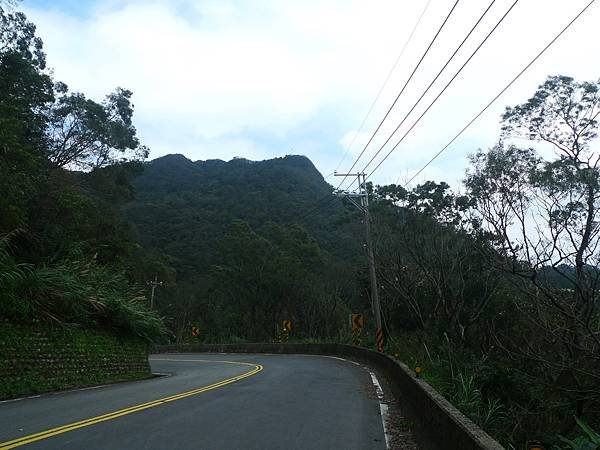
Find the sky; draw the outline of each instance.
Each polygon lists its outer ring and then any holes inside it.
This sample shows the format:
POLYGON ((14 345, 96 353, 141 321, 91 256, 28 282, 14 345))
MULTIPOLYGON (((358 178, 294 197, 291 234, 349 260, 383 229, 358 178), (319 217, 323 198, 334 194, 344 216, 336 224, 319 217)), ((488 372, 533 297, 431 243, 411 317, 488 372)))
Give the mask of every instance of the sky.
MULTIPOLYGON (((456 0, 77 0, 22 0, 18 5, 36 25, 56 79, 66 82, 70 88, 98 101, 118 86, 133 90, 134 120, 141 141, 150 148, 150 159, 178 152, 193 160, 244 158, 260 160, 292 154, 307 155, 331 184, 338 184, 332 173, 348 171, 413 70, 456 0), (360 125, 389 74, 389 79, 359 134, 360 125), (403 52, 403 48, 421 15, 422 19, 403 52)), ((436 153, 536 55, 589 0, 520 0, 466 68, 376 172, 371 172, 390 146, 383 150, 366 171, 376 184, 404 183, 436 153)), ((494 145, 499 137, 501 115, 505 107, 525 102, 548 75, 569 75, 580 81, 597 81, 600 77, 600 3, 594 4, 540 60, 476 122, 414 181, 446 181, 458 188, 468 165, 467 155, 494 145)), ((433 46, 353 171, 364 169, 492 0, 460 0, 433 46)), ((514 0, 496 0, 484 19, 390 144, 396 143, 508 9, 514 0)))

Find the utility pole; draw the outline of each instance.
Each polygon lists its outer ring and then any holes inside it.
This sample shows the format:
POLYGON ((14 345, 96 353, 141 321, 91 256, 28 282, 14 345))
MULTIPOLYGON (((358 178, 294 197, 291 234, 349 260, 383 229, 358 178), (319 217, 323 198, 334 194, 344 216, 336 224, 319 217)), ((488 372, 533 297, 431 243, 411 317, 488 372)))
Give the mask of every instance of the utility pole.
POLYGON ((345 174, 339 174, 335 171, 333 176, 357 177, 358 185, 358 190, 354 191, 345 190, 338 190, 334 191, 334 195, 346 198, 358 209, 364 213, 364 217, 366 230, 366 243, 370 277, 372 306, 376 324, 376 336, 377 350, 382 353, 384 349, 383 331, 382 327, 380 305, 378 293, 373 246, 371 236, 371 217, 370 217, 368 196, 365 173, 345 174))
POLYGON ((149 281, 145 284, 151 286, 151 296, 150 307, 151 311, 153 309, 154 301, 155 290, 157 286, 162 286, 163 282, 162 281, 158 282, 157 279, 157 275, 155 275, 155 277, 153 281, 149 281))

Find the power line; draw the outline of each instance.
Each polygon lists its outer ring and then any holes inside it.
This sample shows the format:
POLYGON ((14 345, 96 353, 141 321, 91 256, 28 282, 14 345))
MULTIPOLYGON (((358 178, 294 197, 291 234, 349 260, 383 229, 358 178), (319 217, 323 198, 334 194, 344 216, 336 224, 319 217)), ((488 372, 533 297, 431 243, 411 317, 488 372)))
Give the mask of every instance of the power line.
MULTIPOLYGON (((317 211, 322 208, 329 205, 338 198, 331 193, 324 196, 315 202, 314 206, 297 219, 299 223, 312 215, 317 211)), ((332 175, 336 174, 334 172, 332 175)))
MULTIPOLYGON (((455 74, 417 119, 413 124, 370 173, 369 178, 376 171, 414 128, 437 101, 468 64, 489 38, 509 14, 519 1, 520 0, 515 0, 509 8, 496 24, 472 53, 455 74)), ((367 163, 363 171, 374 161, 376 155, 367 163)))
MULTIPOLYGON (((298 222, 304 220, 322 207, 327 206, 338 198, 331 193, 323 196, 315 202, 314 206, 307 212, 298 218, 298 222)), ((335 175, 334 171, 331 175, 335 175)))
POLYGON ((409 184, 431 164, 436 159, 467 129, 508 89, 554 44, 567 30, 571 27, 596 0, 591 0, 554 38, 514 77, 477 115, 476 115, 437 153, 414 175, 409 179, 405 186, 409 184))
MULTIPOLYGON (((389 108, 384 116, 357 158, 356 159, 347 173, 350 173, 356 165, 368 147, 377 133, 406 88, 417 70, 431 48, 447 22, 454 11, 460 0, 456 0, 454 4, 423 54, 407 80, 392 104, 389 108)), ((338 186, 337 189, 343 184, 347 177, 344 177, 338 186)))
POLYGON ((308 211, 297 219, 298 222, 301 222, 322 208, 328 206, 338 198, 332 195, 334 194, 329 194, 323 197, 315 203, 315 206, 308 211), (325 203, 324 200, 328 200, 325 203))
POLYGON ((367 164, 365 168, 369 166, 374 159, 376 158, 397 132, 424 97, 443 72, 477 27, 492 7, 496 0, 492 0, 488 7, 484 10, 482 14, 462 41, 454 51, 440 70, 408 112, 392 133, 389 136, 386 140, 380 147, 367 164))
POLYGON ((354 135, 351 141, 341 159, 334 172, 338 171, 363 128, 374 107, 390 79, 405 51, 412 39, 414 34, 427 10, 432 0, 428 0, 418 19, 413 27, 411 32, 404 44, 400 52, 388 74, 376 95, 361 123, 358 130, 354 135))
POLYGON ((320 198, 309 211, 304 214, 297 219, 299 223, 312 215, 322 208, 330 205, 339 198, 333 194, 328 194, 320 198))

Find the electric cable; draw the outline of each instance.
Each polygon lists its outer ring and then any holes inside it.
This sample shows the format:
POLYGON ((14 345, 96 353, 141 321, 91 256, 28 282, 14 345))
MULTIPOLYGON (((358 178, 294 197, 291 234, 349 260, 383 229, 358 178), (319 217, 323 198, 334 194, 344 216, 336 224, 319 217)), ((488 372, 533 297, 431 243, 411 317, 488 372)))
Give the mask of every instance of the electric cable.
POLYGON ((328 195, 323 197, 315 203, 315 206, 298 218, 297 221, 300 222, 304 221, 307 218, 323 207, 328 206, 332 203, 337 199, 332 193, 328 195))
MULTIPOLYGON (((481 42, 475 49, 455 74, 427 107, 416 120, 413 124, 377 165, 371 172, 367 178, 370 178, 383 163, 408 135, 437 101, 458 76, 487 41, 489 38, 500 25, 520 0, 515 0, 509 8, 481 42)), ((374 160, 377 155, 374 156, 363 169, 364 172, 374 160)))
POLYGON ((419 17, 418 18, 393 65, 371 104, 358 129, 352 139, 336 168, 334 173, 338 171, 355 142, 358 136, 362 130, 374 107, 388 83, 399 62, 412 39, 432 0, 428 0, 419 17))
MULTIPOLYGON (((370 138, 348 171, 349 174, 356 165, 366 150, 381 127, 395 105, 406 88, 424 59, 435 42, 454 11, 460 0, 456 0, 454 4, 423 54, 392 104, 389 108, 370 138)), ((344 176, 344 177, 336 189, 339 189, 348 176, 344 176)))
POLYGON ((314 213, 321 208, 330 204, 338 198, 332 194, 327 194, 316 201, 313 207, 309 211, 305 213, 296 220, 302 221, 314 213))
POLYGON ((554 38, 513 78, 483 109, 482 109, 438 152, 414 175, 405 183, 405 187, 409 184, 419 175, 453 143, 459 137, 502 95, 551 47, 585 12, 597 0, 591 0, 554 38))
POLYGON ((469 32, 455 50, 437 74, 414 104, 395 129, 372 157, 366 167, 375 159, 389 142, 415 109, 427 93, 456 55, 492 7, 496 0, 492 0, 491 2, 473 26, 469 32))

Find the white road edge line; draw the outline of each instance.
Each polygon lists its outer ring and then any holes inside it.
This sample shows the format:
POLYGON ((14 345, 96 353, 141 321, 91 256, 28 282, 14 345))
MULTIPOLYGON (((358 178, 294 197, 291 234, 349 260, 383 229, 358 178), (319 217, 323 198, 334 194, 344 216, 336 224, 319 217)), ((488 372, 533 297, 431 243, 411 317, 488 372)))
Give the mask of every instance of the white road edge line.
POLYGON ((307 355, 301 354, 301 356, 315 356, 327 358, 334 359, 346 362, 359 366, 361 366, 362 365, 357 362, 339 357, 327 355, 307 355))
POLYGON ((385 440, 386 448, 390 450, 390 436, 387 429, 386 423, 389 417, 388 405, 384 403, 384 396, 383 391, 379 382, 374 372, 369 370, 372 380, 373 384, 376 388, 376 390, 379 402, 380 410, 382 421, 385 440))

